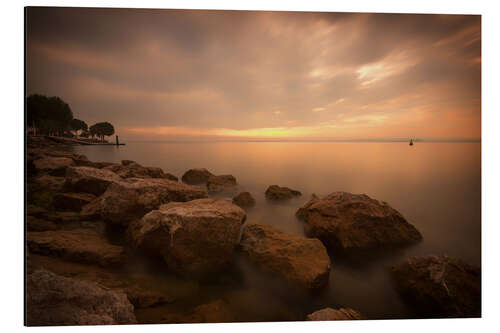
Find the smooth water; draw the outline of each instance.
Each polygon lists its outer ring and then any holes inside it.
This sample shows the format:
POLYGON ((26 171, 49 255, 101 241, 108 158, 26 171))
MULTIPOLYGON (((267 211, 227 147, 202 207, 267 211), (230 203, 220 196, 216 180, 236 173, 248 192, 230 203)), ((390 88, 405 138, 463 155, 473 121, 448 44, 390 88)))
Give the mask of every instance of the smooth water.
POLYGON ((329 287, 317 294, 305 294, 285 289, 280 284, 259 273, 250 265, 238 260, 235 264, 237 269, 222 280, 200 285, 199 299, 224 298, 243 320, 302 320, 307 313, 325 307, 350 307, 359 311, 369 318, 398 318, 416 316, 403 303, 395 292, 386 267, 415 255, 443 254, 459 257, 471 264, 481 266, 481 143, 444 143, 418 142, 413 146, 400 142, 235 142, 187 143, 129 142, 125 146, 76 146, 75 152, 86 155, 90 160, 116 162, 126 159, 134 160, 145 166, 157 166, 179 177, 188 169, 205 167, 215 174, 231 174, 235 176, 241 189, 251 192, 257 202, 256 207, 248 212, 247 222, 273 225, 284 232, 303 235, 302 223, 295 218, 295 211, 308 200, 312 193, 322 196, 334 191, 364 193, 376 199, 385 201, 404 215, 423 234, 424 240, 417 245, 358 262, 333 259, 329 287), (264 191, 272 183, 302 191, 303 196, 282 205, 265 202, 264 191))

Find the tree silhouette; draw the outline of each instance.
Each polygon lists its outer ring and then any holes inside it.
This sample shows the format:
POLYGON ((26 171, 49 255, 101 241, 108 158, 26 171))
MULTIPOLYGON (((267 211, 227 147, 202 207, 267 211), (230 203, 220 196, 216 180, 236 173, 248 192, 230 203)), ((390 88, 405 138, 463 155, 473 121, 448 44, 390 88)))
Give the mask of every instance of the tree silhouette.
POLYGON ((104 141, 104 136, 109 136, 114 134, 114 129, 113 125, 108 122, 100 122, 93 125, 89 127, 89 132, 92 137, 97 136, 101 138, 101 141, 104 141))
POLYGON ((36 129, 41 133, 50 135, 53 134, 62 135, 66 131, 70 129, 70 124, 73 118, 73 114, 68 104, 58 97, 48 97, 43 95, 35 94, 29 96, 26 101, 27 113, 27 119, 28 125, 36 129))
POLYGON ((71 120, 70 125, 71 129, 76 132, 77 135, 79 130, 82 133, 88 130, 88 125, 83 121, 79 119, 75 118, 71 120))

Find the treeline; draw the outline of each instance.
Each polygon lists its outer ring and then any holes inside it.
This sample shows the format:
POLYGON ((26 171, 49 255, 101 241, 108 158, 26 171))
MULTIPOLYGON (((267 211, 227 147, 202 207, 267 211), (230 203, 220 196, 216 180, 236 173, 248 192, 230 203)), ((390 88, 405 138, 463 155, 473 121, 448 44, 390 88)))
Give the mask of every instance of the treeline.
POLYGON ((57 96, 49 97, 37 94, 32 94, 27 99, 27 123, 29 131, 36 135, 48 135, 74 137, 85 137, 100 138, 103 142, 105 136, 110 136, 114 134, 114 128, 112 124, 108 122, 99 122, 89 127, 85 121, 73 117, 73 114, 70 106, 57 96))

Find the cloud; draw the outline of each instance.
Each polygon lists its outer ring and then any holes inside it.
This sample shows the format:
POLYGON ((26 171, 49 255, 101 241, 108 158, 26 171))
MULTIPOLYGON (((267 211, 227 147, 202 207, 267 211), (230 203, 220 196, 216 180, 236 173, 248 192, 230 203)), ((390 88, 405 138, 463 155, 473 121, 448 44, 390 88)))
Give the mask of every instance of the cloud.
POLYGON ((117 130, 139 139, 177 136, 280 136, 337 137, 394 136, 408 130, 407 136, 418 137, 429 135, 444 137, 480 136, 481 84, 481 20, 479 16, 461 15, 413 15, 275 12, 66 8, 28 8, 27 19, 27 92, 59 96, 69 103, 75 115, 90 123, 106 120, 111 121, 117 130))

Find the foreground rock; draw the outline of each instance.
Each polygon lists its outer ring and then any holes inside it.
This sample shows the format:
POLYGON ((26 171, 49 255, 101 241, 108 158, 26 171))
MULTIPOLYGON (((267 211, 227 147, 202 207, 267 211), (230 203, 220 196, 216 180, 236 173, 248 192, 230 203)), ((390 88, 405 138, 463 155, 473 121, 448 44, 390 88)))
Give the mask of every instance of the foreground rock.
POLYGON ((33 160, 33 164, 37 172, 43 172, 47 173, 52 176, 64 176, 67 167, 75 165, 74 161, 72 159, 65 157, 52 157, 48 156, 33 160))
POLYGON ((238 240, 240 229, 246 217, 245 212, 239 207, 232 204, 230 199, 212 198, 208 199, 199 199, 183 203, 173 202, 162 206, 158 209, 147 214, 139 221, 130 225, 128 232, 129 237, 134 246, 149 254, 162 256, 170 269, 182 274, 197 276, 213 273, 217 271, 230 260, 238 240))
POLYGON ((162 168, 154 167, 145 167, 141 165, 136 162, 128 160, 123 160, 121 165, 115 164, 104 167, 105 170, 111 171, 117 174, 123 178, 164 178, 175 181, 179 181, 177 177, 168 173, 163 172, 162 168))
POLYGON ((306 319, 310 321, 320 321, 343 320, 359 320, 363 319, 362 315, 358 312, 352 309, 348 308, 333 309, 331 308, 325 308, 314 312, 308 315, 306 319))
POLYGON ((386 203, 375 200, 363 194, 359 195, 343 192, 334 192, 322 198, 314 197, 296 212, 297 217, 304 220, 304 229, 307 236, 320 239, 330 250, 344 251, 411 244, 422 239, 421 233, 398 212, 386 203))
POLYGON ((236 191, 237 182, 235 177, 231 175, 220 175, 218 176, 212 176, 208 178, 207 183, 207 188, 209 193, 232 192, 236 191))
POLYGON ((94 325, 117 324, 131 324, 136 323, 133 306, 129 301, 124 293, 104 289, 95 283, 63 277, 45 270, 36 270, 27 275, 26 282, 26 321, 28 326, 71 325, 94 325))
POLYGON ((196 185, 199 184, 205 184, 208 180, 213 175, 211 172, 204 168, 197 168, 195 169, 191 169, 185 172, 183 176, 182 177, 182 181, 188 184, 196 185))
POLYGON ((27 243, 29 250, 33 253, 59 257, 71 261, 95 264, 103 266, 122 264, 125 258, 123 247, 110 244, 105 238, 95 231, 91 229, 78 229, 76 230, 64 230, 37 232, 29 232, 27 235, 27 243))
POLYGON ((301 196, 301 192, 291 189, 287 187, 281 187, 277 185, 272 185, 270 186, 269 186, 265 193, 266 198, 270 200, 279 201, 284 200, 288 200, 294 197, 301 196))
POLYGON ((445 256, 429 256, 427 257, 413 257, 402 263, 391 267, 390 271, 394 279, 397 289, 406 301, 414 306, 418 312, 425 316, 434 317, 481 317, 481 272, 479 268, 471 266, 459 259, 445 256))
POLYGON ((69 167, 66 172, 66 180, 65 187, 67 191, 88 193, 93 194, 98 196, 105 192, 108 186, 112 183, 122 180, 122 178, 113 172, 108 170, 89 167, 69 167))
POLYGON ((253 224, 245 226, 240 243, 240 247, 242 252, 250 261, 255 263, 263 270, 279 274, 289 281, 309 289, 316 289, 324 287, 328 282, 330 267, 330 260, 326 250, 322 243, 317 239, 312 239, 283 233, 272 227, 264 225, 253 224))
POLYGON ((36 191, 60 192, 64 190, 65 178, 63 177, 56 177, 44 174, 34 178, 27 186, 31 188, 36 191))
POLYGON ((88 204, 96 198, 96 196, 92 194, 84 193, 59 193, 54 196, 53 202, 54 200, 53 205, 56 210, 63 211, 74 211, 79 212, 82 208, 82 207, 88 204))
POLYGON ((145 214, 153 210, 159 208, 163 204, 174 201, 179 202, 183 202, 207 197, 206 191, 200 187, 188 185, 166 179, 160 179, 152 178, 148 179, 136 178, 130 178, 125 180, 114 182, 107 188, 106 192, 91 203, 83 208, 82 215, 91 216, 99 216, 109 223, 127 226, 133 220, 141 217, 145 214))
POLYGON ((197 323, 214 323, 235 322, 235 316, 225 301, 219 299, 209 303, 200 305, 194 308, 192 316, 190 322, 197 323))
POLYGON ((252 195, 248 192, 242 192, 233 198, 233 203, 243 208, 246 208, 255 206, 256 202, 252 195))

